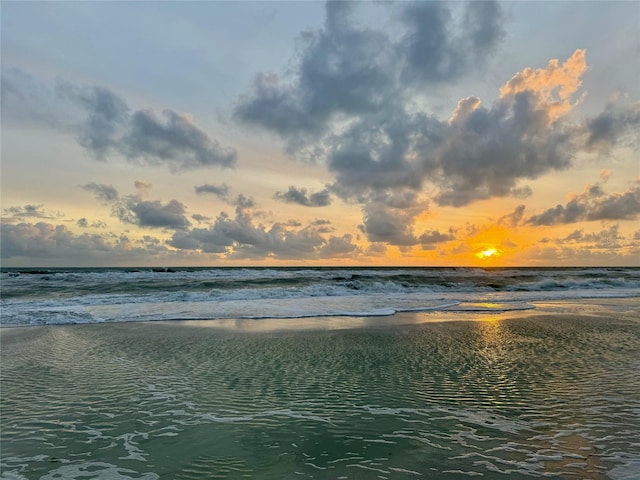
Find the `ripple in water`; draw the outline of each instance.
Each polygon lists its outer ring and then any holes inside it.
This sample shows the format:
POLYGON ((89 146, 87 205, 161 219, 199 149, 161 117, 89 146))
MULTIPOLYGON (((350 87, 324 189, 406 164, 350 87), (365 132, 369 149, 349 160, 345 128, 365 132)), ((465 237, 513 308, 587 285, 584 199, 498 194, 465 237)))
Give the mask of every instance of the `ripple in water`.
POLYGON ((6 329, 2 330, 2 478, 190 479, 213 478, 458 478, 481 475, 485 478, 537 478, 545 474, 565 478, 627 478, 640 464, 640 332, 637 321, 533 317, 521 320, 427 324, 396 328, 254 334, 231 333, 213 329, 145 324, 6 329))

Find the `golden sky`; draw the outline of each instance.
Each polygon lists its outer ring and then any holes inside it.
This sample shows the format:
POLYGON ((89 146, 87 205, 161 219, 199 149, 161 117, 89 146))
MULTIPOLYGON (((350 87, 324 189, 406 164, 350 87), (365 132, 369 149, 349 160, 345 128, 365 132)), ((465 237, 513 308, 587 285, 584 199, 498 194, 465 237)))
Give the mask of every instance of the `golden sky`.
POLYGON ((426 2, 378 3, 254 2, 32 3, 2 2, 2 224, 0 249, 3 266, 286 265, 422 265, 427 266, 640 265, 639 43, 637 2, 426 2))

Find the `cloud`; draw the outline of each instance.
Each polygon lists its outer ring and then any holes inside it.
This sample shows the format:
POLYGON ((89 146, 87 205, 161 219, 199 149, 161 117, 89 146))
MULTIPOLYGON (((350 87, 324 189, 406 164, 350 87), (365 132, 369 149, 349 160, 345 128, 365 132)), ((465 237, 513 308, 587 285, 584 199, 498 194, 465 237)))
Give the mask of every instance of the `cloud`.
POLYGON ((365 234, 370 242, 383 242, 400 246, 409 246, 417 244, 419 240, 415 235, 413 225, 415 217, 422 212, 427 210, 428 204, 418 198, 418 194, 414 190, 405 189, 392 192, 380 191, 373 193, 365 200, 363 223, 359 228, 365 234))
POLYGON ((340 237, 334 236, 327 239, 323 245, 317 250, 319 257, 324 258, 346 258, 351 259, 363 252, 358 246, 353 243, 353 238, 351 234, 346 234, 340 237))
POLYGON ((407 247, 420 244, 426 249, 431 249, 434 245, 456 239, 453 230, 443 233, 438 230, 427 230, 417 236, 414 228, 415 218, 428 210, 428 204, 423 200, 419 199, 416 193, 410 190, 391 193, 380 193, 369 198, 363 209, 364 215, 363 224, 358 227, 366 235, 368 242, 379 243, 384 243, 401 247, 407 247))
POLYGON ((102 221, 98 221, 92 222, 90 223, 88 219, 84 217, 83 217, 79 219, 78 219, 76 223, 77 226, 81 228, 103 228, 101 229, 107 228, 107 224, 106 223, 102 221))
POLYGON ((598 232, 586 233, 582 229, 576 230, 564 238, 562 239, 557 239, 557 243, 587 243, 591 244, 596 248, 617 248, 621 247, 620 240, 625 239, 619 233, 619 225, 613 225, 609 228, 598 232))
POLYGON ((402 246, 406 246, 415 245, 418 241, 415 236, 412 225, 414 216, 401 210, 394 210, 378 204, 364 206, 364 214, 363 223, 360 227, 361 231, 366 234, 367 238, 370 242, 382 242, 402 246))
POLYGON ((528 252, 527 258, 533 263, 537 263, 541 265, 567 265, 571 266, 584 265, 600 266, 605 265, 626 267, 637 264, 637 259, 640 252, 637 247, 632 246, 619 248, 595 248, 587 244, 571 244, 555 246, 548 244, 541 248, 534 248, 528 252))
POLYGON ((45 257, 55 251, 76 249, 83 250, 104 250, 108 248, 103 237, 96 235, 86 235, 76 236, 63 225, 56 226, 42 222, 36 224, 22 223, 15 225, 4 225, 1 231, 2 239, 1 245, 2 249, 2 258, 9 258, 17 256, 34 257, 45 257))
POLYGON ((328 189, 313 193, 308 192, 306 188, 298 188, 294 186, 289 186, 289 189, 285 192, 277 192, 274 197, 279 200, 289 203, 293 203, 310 207, 315 207, 328 206, 331 202, 330 193, 328 189))
POLYGON ((56 212, 46 212, 42 204, 38 205, 29 204, 22 206, 14 206, 3 209, 2 213, 3 217, 9 217, 7 218, 3 218, 3 221, 9 221, 20 220, 26 218, 34 218, 51 219, 63 216, 63 214, 56 212))
POLYGON ((91 182, 84 185, 79 186, 83 189, 94 194, 95 198, 106 203, 114 202, 119 199, 119 194, 117 190, 111 185, 102 184, 98 184, 94 182, 91 182))
POLYGON ((152 184, 150 183, 145 183, 137 180, 135 181, 134 182, 134 186, 138 192, 138 196, 143 197, 148 196, 152 188, 152 184))
POLYGON ((231 188, 226 184, 218 185, 204 184, 196 187, 195 188, 196 193, 200 195, 205 194, 212 194, 229 204, 244 209, 249 209, 255 207, 255 201, 252 197, 248 197, 243 194, 239 194, 232 198, 231 195, 231 188))
POLYGON ((533 194, 533 190, 527 185, 525 185, 521 187, 515 187, 510 189, 510 196, 517 198, 523 199, 528 197, 532 195, 533 194))
POLYGON ((272 73, 260 73, 255 77, 250 92, 240 97, 234 109, 235 119, 245 123, 260 126, 278 134, 287 140, 292 151, 299 144, 326 132, 332 116, 339 113, 356 114, 374 110, 386 101, 384 94, 392 80, 389 75, 391 69, 387 68, 392 57, 386 35, 370 30, 354 29, 351 24, 351 15, 354 5, 348 2, 327 2, 324 28, 317 31, 304 33, 301 38, 303 44, 293 77, 289 82, 272 73))
POLYGON ((225 213, 220 214, 209 228, 193 228, 187 231, 176 231, 169 241, 170 245, 178 249, 193 250, 220 255, 232 259, 259 259, 270 258, 287 259, 324 258, 354 255, 360 251, 352 242, 351 236, 333 237, 325 238, 321 233, 321 227, 313 223, 301 228, 277 222, 268 227, 254 222, 254 216, 250 210, 237 206, 234 218, 225 213))
POLYGON ((94 157, 104 161, 115 155, 121 155, 131 161, 154 165, 166 165, 173 173, 186 170, 215 166, 224 168, 234 166, 237 160, 237 153, 234 148, 223 147, 187 116, 168 109, 162 110, 162 119, 151 109, 132 110, 121 96, 107 88, 99 86, 81 86, 60 79, 53 89, 19 69, 3 69, 2 84, 2 100, 7 101, 8 109, 3 104, 3 121, 28 121, 76 134, 79 143, 94 157))
POLYGON ((640 252, 637 235, 630 234, 626 236, 620 232, 619 225, 616 224, 602 230, 589 232, 582 229, 575 230, 566 236, 558 238, 545 238, 540 241, 541 246, 535 247, 527 252, 527 257, 534 261, 539 261, 543 264, 570 265, 616 265, 623 266, 636 265, 640 252))
POLYGON ((157 239, 148 236, 140 240, 131 240, 124 236, 116 236, 112 234, 76 234, 63 225, 55 225, 45 222, 33 223, 22 223, 14 225, 3 225, 0 231, 0 257, 4 259, 17 258, 33 259, 38 257, 43 263, 58 264, 71 260, 89 265, 98 265, 131 264, 131 262, 140 262, 141 258, 150 258, 169 255, 171 252, 157 239))
POLYGON ((499 4, 492 2, 470 2, 464 5, 463 20, 460 25, 454 25, 448 4, 435 2, 400 5, 400 27, 406 34, 396 42, 388 32, 358 27, 353 19, 354 2, 326 2, 325 22, 321 29, 302 33, 300 55, 295 60, 294 70, 289 79, 284 79, 273 73, 257 73, 249 92, 239 98, 234 110, 235 119, 244 123, 259 126, 278 134, 288 142, 288 149, 293 152, 306 142, 311 142, 331 130, 331 123, 340 115, 359 117, 378 113, 404 97, 406 80, 411 79, 415 88, 456 78, 479 64, 498 44, 504 35, 502 27, 503 18, 499 4))
POLYGON ((52 86, 44 84, 31 75, 18 68, 3 66, 0 83, 3 123, 14 123, 20 125, 31 125, 39 127, 52 128, 68 132, 76 130, 73 124, 73 116, 78 113, 69 102, 59 96, 52 86))
POLYGON ((467 107, 461 115, 461 104, 450 121, 449 131, 433 159, 427 165, 439 178, 441 192, 435 197, 439 205, 463 206, 476 200, 511 195, 519 197, 530 192, 517 186, 517 182, 524 178, 536 178, 547 171, 565 169, 570 166, 575 152, 571 126, 563 124, 562 120, 576 104, 572 98, 581 84, 581 75, 587 70, 584 50, 577 50, 561 65, 558 60, 551 60, 545 69, 528 68, 517 74, 500 89, 500 98, 489 108, 484 108, 478 102, 473 102, 473 109, 467 107))
POLYGON ((193 219, 197 222, 200 223, 207 223, 211 221, 213 219, 210 217, 199 214, 194 214, 190 217, 193 219))
MULTIPOLYGON (((317 219, 310 222, 309 221, 309 225, 314 227, 318 233, 325 234, 334 232, 335 228, 331 225, 331 221, 326 219, 317 219)), ((302 223, 296 220, 292 220, 288 223, 292 226, 302 226, 302 223)))
MULTIPOLYGON (((396 32, 361 27, 353 18, 357 4, 328 2, 323 28, 303 34, 301 47, 288 76, 280 77, 272 73, 258 73, 250 90, 238 99, 234 112, 235 120, 276 133, 285 140, 287 152, 299 158, 324 162, 334 177, 328 191, 343 199, 361 203, 364 215, 362 229, 371 241, 391 241, 404 245, 418 242, 410 224, 417 215, 414 211, 398 215, 375 197, 376 192, 388 193, 400 190, 420 191, 432 184, 432 198, 438 205, 460 207, 482 199, 507 196, 523 198, 532 194, 531 188, 520 183, 524 179, 534 179, 547 172, 569 168, 577 149, 576 127, 567 116, 580 100, 577 95, 587 68, 585 50, 579 49, 563 62, 554 58, 543 68, 525 68, 502 86, 498 100, 485 107, 477 97, 462 98, 447 122, 436 117, 423 108, 422 91, 430 86, 453 81, 478 70, 504 39, 504 17, 498 4, 490 2, 469 2, 453 13, 454 6, 441 2, 421 2, 394 6, 399 13, 396 32)), ((307 205, 307 196, 295 188, 277 195, 307 205)))
MULTIPOLYGON (((559 103, 572 106, 569 95, 579 81, 575 78, 584 72, 584 68, 573 67, 567 81, 568 86, 563 90, 561 84, 555 86, 563 95, 558 101, 554 89, 547 83, 521 82, 503 89, 502 96, 488 108, 481 105, 479 99, 471 97, 461 100, 449 121, 444 122, 420 112, 412 113, 405 106, 386 111, 378 117, 370 116, 352 124, 327 140, 328 166, 336 174, 332 190, 344 197, 361 195, 366 191, 404 187, 421 190, 426 182, 435 184, 439 190, 433 199, 439 204, 460 207, 481 199, 511 195, 521 197, 531 194, 530 188, 518 186, 520 179, 528 178, 533 179, 548 171, 569 168, 575 152, 572 126, 562 122, 568 109, 559 107, 559 103), (526 85, 531 89, 522 90, 526 85)), ((577 51, 566 63, 572 63, 574 58, 583 59, 583 51, 577 51)), ((552 62, 549 68, 553 70, 556 64, 552 62)))
POLYGON ((525 205, 521 204, 516 207, 512 212, 499 218, 497 223, 502 225, 506 225, 511 227, 515 227, 521 224, 524 216, 525 209, 526 209, 525 205))
POLYGON ((575 106, 572 97, 582 85, 581 77, 587 69, 586 58, 586 49, 578 49, 561 65, 558 59, 551 59, 545 68, 534 69, 529 67, 518 73, 500 89, 501 98, 514 97, 524 92, 533 92, 539 105, 544 105, 548 121, 553 122, 567 113, 575 106))
POLYGON ((411 2, 403 6, 401 17, 407 31, 395 49, 397 53, 405 62, 402 76, 404 80, 411 80, 422 84, 429 83, 450 81, 458 78, 473 68, 478 68, 486 57, 495 50, 506 34, 503 27, 504 17, 498 2, 469 2, 463 5, 462 18, 458 25, 454 20, 450 6, 444 2, 411 2))
POLYGON ((603 112, 596 116, 587 120, 585 126, 586 135, 587 135, 585 147, 588 150, 598 150, 607 151, 619 143, 623 138, 629 141, 638 144, 639 140, 638 135, 638 129, 640 126, 640 103, 635 103, 631 105, 623 106, 613 104, 609 104, 603 112))
POLYGON ((113 207, 113 214, 123 222, 132 224, 142 227, 158 228, 179 229, 184 229, 190 226, 190 222, 185 215, 186 209, 185 205, 174 199, 164 204, 160 201, 150 201, 142 200, 138 197, 131 196, 126 198, 122 201, 116 203, 113 207))
POLYGON ((255 202, 253 198, 251 197, 247 197, 243 194, 238 194, 236 198, 231 204, 236 206, 237 208, 242 209, 249 209, 254 207, 255 206, 255 202))
POLYGON ((225 184, 218 185, 206 184, 202 184, 204 185, 195 186, 195 192, 200 195, 205 194, 212 194, 218 197, 223 200, 227 200, 230 193, 230 189, 229 185, 225 184))
POLYGON ((135 180, 134 185, 138 193, 134 195, 120 196, 118 192, 113 186, 91 182, 80 187, 90 192, 99 200, 111 205, 112 215, 124 222, 142 227, 176 229, 184 229, 191 225, 186 216, 186 206, 177 200, 173 199, 164 204, 158 200, 151 201, 142 199, 150 192, 152 184, 135 180))
POLYGON ((152 110, 140 110, 133 113, 128 126, 128 130, 122 138, 118 146, 120 151, 130 159, 143 159, 150 164, 167 164, 172 172, 210 166, 230 167, 235 164, 237 156, 235 150, 221 147, 217 141, 210 138, 205 132, 195 125, 186 117, 168 109, 163 111, 164 121, 158 118, 152 110))
POLYGON ((640 215, 640 182, 636 182, 631 188, 622 193, 606 194, 599 185, 587 185, 582 193, 576 196, 564 205, 558 205, 528 219, 526 223, 538 226, 560 224, 567 224, 582 221, 611 220, 634 220, 640 215))
POLYGON ((428 231, 425 231, 418 239, 423 249, 427 249, 432 248, 437 244, 447 242, 455 239, 454 233, 451 229, 448 233, 442 233, 437 230, 432 230, 428 231))
POLYGON ((364 253, 368 256, 381 257, 385 256, 387 250, 387 246, 383 243, 371 243, 367 248, 364 253))
POLYGON ((609 169, 602 169, 599 175, 603 183, 606 183, 609 179, 611 176, 613 172, 609 169))
POLYGON ((56 90, 59 95, 72 101, 84 109, 87 113, 87 118, 78 126, 79 132, 78 142, 101 160, 105 160, 111 150, 118 147, 118 136, 125 127, 129 114, 129 108, 124 100, 116 94, 105 88, 99 87, 80 87, 67 82, 59 83, 56 90))

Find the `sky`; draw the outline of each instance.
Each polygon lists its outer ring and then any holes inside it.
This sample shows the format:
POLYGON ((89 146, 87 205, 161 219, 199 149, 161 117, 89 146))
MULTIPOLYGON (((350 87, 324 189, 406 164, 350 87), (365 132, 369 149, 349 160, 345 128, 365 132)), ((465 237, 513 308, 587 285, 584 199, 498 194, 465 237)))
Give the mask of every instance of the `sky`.
POLYGON ((6 267, 317 265, 346 266, 640 266, 640 2, 276 2, 1 2, 1 264, 6 267))

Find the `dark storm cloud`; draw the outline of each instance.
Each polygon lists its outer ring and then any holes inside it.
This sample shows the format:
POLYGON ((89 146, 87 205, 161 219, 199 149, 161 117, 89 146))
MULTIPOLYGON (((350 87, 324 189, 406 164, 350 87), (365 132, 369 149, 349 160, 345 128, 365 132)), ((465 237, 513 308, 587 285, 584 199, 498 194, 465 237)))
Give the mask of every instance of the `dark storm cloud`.
POLYGON ((637 219, 640 214, 640 184, 636 184, 628 190, 622 193, 606 194, 599 185, 587 186, 584 192, 576 196, 565 205, 558 205, 528 219, 527 223, 538 226, 542 225, 565 224, 583 221, 610 220, 628 220, 637 219))
POLYGON ((113 202, 119 199, 119 194, 117 190, 113 186, 104 184, 98 184, 94 182, 91 182, 84 185, 79 186, 89 192, 93 193, 96 199, 100 200, 107 203, 113 202))
POLYGON ((328 189, 313 193, 309 192, 306 188, 298 188, 294 186, 289 186, 289 189, 285 192, 278 192, 275 194, 275 198, 282 201, 310 207, 315 207, 328 206, 331 202, 330 194, 328 189))
POLYGON ((229 185, 225 184, 218 185, 208 184, 202 184, 204 185, 195 186, 195 192, 200 195, 205 194, 212 194, 218 197, 223 200, 227 199, 230 193, 230 189, 229 185))
POLYGON ((173 172, 211 166, 230 167, 236 163, 237 155, 235 149, 223 147, 188 118, 169 109, 163 110, 161 119, 150 109, 132 111, 123 98, 107 88, 96 86, 80 86, 58 79, 55 88, 50 88, 19 69, 3 69, 2 84, 3 121, 29 121, 67 132, 75 132, 79 143, 95 158, 105 160, 114 155, 124 155, 128 160, 142 162, 152 165, 166 165, 173 172))

